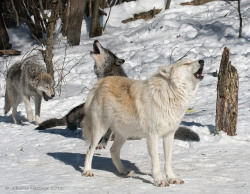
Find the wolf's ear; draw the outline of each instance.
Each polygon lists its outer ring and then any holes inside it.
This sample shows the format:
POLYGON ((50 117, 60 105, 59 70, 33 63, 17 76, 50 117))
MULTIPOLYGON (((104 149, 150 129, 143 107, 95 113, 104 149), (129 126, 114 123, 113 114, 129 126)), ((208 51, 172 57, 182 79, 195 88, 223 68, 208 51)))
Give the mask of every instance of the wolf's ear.
POLYGON ((168 66, 160 66, 159 68, 158 66, 158 71, 162 76, 166 78, 170 78, 171 76, 171 70, 172 68, 168 66))
POLYGON ((49 72, 51 73, 47 73, 53 78, 54 74, 54 72, 49 72))
POLYGON ((36 78, 41 79, 42 73, 36 73, 36 78))
POLYGON ((116 65, 121 65, 126 61, 123 59, 117 58, 116 61, 116 65))

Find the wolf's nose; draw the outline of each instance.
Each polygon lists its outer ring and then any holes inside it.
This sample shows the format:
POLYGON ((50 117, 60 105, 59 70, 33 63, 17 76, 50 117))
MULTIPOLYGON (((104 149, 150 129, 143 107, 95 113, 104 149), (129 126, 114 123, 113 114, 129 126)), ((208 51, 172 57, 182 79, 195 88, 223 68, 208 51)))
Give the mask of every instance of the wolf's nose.
POLYGON ((54 95, 53 93, 51 96, 52 98, 56 96, 54 95))
POLYGON ((204 66, 204 60, 199 60, 198 63, 203 66, 204 66))

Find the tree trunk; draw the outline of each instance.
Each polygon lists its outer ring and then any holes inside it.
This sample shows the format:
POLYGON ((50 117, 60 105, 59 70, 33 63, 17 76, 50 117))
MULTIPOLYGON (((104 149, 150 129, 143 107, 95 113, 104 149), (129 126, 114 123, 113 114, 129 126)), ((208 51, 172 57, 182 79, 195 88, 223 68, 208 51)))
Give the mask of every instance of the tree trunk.
POLYGON ((70 6, 69 11, 69 15, 67 19, 66 17, 66 22, 68 19, 67 26, 66 33, 69 45, 75 46, 80 44, 80 40, 82 21, 85 12, 86 4, 86 0, 78 1, 80 0, 68 0, 68 5, 70 6))
POLYGON ((92 15, 92 0, 88 0, 89 2, 89 17, 93 16, 92 15))
POLYGON ((59 10, 59 4, 57 0, 53 0, 51 4, 51 15, 48 19, 48 22, 46 30, 47 32, 46 48, 45 53, 44 60, 46 64, 47 71, 52 77, 54 79, 53 59, 53 34, 55 30, 55 25, 58 18, 59 10))
POLYGON ((64 13, 61 17, 62 21, 62 34, 63 36, 67 36, 67 31, 69 23, 70 11, 71 1, 69 0, 67 0, 67 4, 65 8, 64 6, 64 13))
POLYGON ((13 45, 9 44, 9 37, 7 31, 2 15, 2 11, 0 9, 0 49, 11 49, 12 46, 13 45))
POLYGON ((33 34, 37 39, 38 37, 38 39, 43 37, 42 32, 38 29, 36 29, 36 27, 27 11, 26 7, 25 6, 23 0, 15 0, 15 7, 18 8, 19 8, 20 12, 21 20, 25 22, 27 25, 32 35, 33 34))
POLYGON ((166 5, 165 10, 170 8, 171 0, 167 0, 167 4, 166 5))
POLYGON ((218 76, 217 93, 216 116, 216 125, 217 131, 221 130, 225 132, 229 135, 231 136, 236 135, 237 113, 238 115, 238 95, 239 79, 238 75, 237 70, 234 66, 231 65, 231 60, 229 63, 229 49, 225 47, 222 56, 219 73, 218 76))
POLYGON ((95 37, 101 35, 99 31, 98 33, 98 28, 100 24, 99 19, 99 14, 100 0, 96 0, 94 1, 93 12, 91 24, 89 36, 90 38, 95 37))
POLYGON ((239 23, 239 36, 237 37, 242 38, 242 18, 241 14, 240 3, 242 1, 238 0, 238 7, 239 21, 240 25, 239 23))

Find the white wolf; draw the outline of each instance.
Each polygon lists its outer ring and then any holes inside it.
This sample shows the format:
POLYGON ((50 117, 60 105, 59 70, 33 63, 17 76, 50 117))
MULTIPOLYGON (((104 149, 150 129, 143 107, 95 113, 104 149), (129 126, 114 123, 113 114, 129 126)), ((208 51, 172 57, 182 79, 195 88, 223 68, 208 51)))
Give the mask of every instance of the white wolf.
POLYGON ((148 150, 151 158, 153 179, 156 186, 167 186, 170 184, 181 184, 185 181, 175 177, 171 167, 172 151, 174 135, 184 115, 187 108, 197 91, 200 81, 204 78, 202 73, 204 64, 204 60, 194 61, 187 59, 176 62, 168 66, 163 66, 159 67, 157 73, 145 81, 140 81, 131 79, 124 77, 108 77, 101 80, 93 87, 88 96, 85 105, 85 117, 81 123, 83 130, 84 138, 91 143, 86 155, 83 175, 88 176, 94 176, 91 167, 94 151, 99 141, 109 128, 115 133, 115 137, 114 142, 110 150, 113 163, 120 174, 128 175, 129 171, 122 164, 120 158, 120 151, 127 138, 135 136, 147 139, 148 150), (165 168, 166 178, 163 178, 160 172, 160 165, 158 151, 158 136, 163 138, 165 161, 165 168))
POLYGON ((21 120, 17 116, 17 108, 20 103, 24 101, 26 107, 27 117, 30 123, 33 119, 33 114, 32 109, 30 103, 30 97, 34 97, 35 105, 35 118, 36 124, 40 124, 40 111, 42 96, 47 101, 55 96, 54 90, 53 85, 54 87, 54 82, 51 76, 46 72, 44 67, 36 61, 28 59, 21 62, 16 63, 12 66, 11 66, 7 73, 6 84, 5 101, 4 111, 6 115, 12 107, 12 117, 15 124, 21 124, 21 120))

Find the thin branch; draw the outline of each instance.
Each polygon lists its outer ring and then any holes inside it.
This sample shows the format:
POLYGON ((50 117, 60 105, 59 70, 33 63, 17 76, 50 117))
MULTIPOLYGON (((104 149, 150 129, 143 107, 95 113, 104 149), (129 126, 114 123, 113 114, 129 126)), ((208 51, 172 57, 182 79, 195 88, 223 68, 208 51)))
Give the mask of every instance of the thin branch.
POLYGON ((15 13, 16 19, 16 26, 19 26, 19 18, 18 13, 15 7, 13 0, 11 0, 11 4, 13 9, 15 13))
POLYGON ((173 48, 175 49, 172 49, 170 57, 170 63, 171 65, 171 60, 173 52, 176 48, 179 48, 177 47, 173 48))
POLYGON ((68 73, 67 73, 62 77, 60 81, 64 79, 69 73, 70 75, 71 70, 80 63, 80 62, 87 54, 86 52, 78 61, 78 62, 69 69, 68 73))
POLYGON ((187 51, 184 55, 184 57, 183 55, 180 59, 176 60, 178 61, 186 57, 190 51, 194 48, 196 47, 193 47, 187 51))
POLYGON ((40 50, 38 49, 36 49, 42 45, 39 45, 33 48, 33 49, 29 51, 24 54, 21 60, 22 61, 26 59, 34 56, 35 55, 33 55, 29 57, 27 56, 31 55, 29 54, 36 50, 40 50))
POLYGON ((44 10, 42 0, 39 0, 40 5, 41 13, 44 19, 48 19, 48 17, 44 12, 44 10))
POLYGON ((111 12, 112 8, 116 3, 118 1, 116 0, 114 4, 114 5, 112 5, 113 1, 109 4, 110 8, 108 16, 106 21, 105 22, 103 29, 103 31, 105 31, 107 22, 108 22, 111 12))

